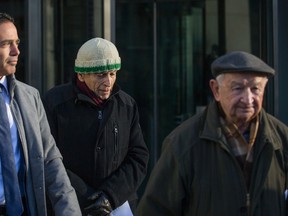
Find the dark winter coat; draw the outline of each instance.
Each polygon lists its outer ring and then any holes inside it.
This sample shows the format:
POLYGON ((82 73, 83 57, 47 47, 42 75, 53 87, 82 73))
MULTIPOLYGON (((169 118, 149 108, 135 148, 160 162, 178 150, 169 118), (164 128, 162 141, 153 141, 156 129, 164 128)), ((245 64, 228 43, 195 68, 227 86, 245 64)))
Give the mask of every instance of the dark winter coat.
POLYGON ((207 110, 200 114, 191 118, 174 130, 164 141, 162 154, 150 177, 147 187, 139 206, 137 216, 222 216, 283 216, 287 214, 284 192, 287 187, 287 160, 288 130, 286 126, 275 118, 267 113, 263 110, 260 113, 260 120, 258 133, 254 146, 253 166, 251 184, 251 188, 246 188, 245 180, 240 167, 224 137, 219 121, 217 105, 214 101, 213 103, 209 105, 207 110))
POLYGON ((139 119, 138 110, 135 101, 127 94, 121 90, 115 85, 112 94, 106 102, 103 110, 98 107, 86 96, 80 93, 74 84, 69 83, 54 88, 46 93, 43 99, 50 125, 58 147, 63 156, 66 168, 76 174, 76 178, 71 178, 72 185, 75 187, 81 206, 83 199, 87 199, 86 189, 82 187, 77 178, 77 176, 81 178, 90 189, 104 191, 108 196, 114 208, 122 204, 127 200, 131 201, 137 198, 136 191, 143 180, 146 174, 148 159, 148 150, 144 141, 139 123, 139 119))

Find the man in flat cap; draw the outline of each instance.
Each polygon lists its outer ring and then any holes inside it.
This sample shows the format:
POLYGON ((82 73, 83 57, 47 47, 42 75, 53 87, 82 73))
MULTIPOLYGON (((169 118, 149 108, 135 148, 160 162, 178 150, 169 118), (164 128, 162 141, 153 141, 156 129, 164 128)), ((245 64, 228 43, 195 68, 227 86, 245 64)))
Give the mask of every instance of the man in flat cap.
POLYGON ((267 113, 262 107, 265 87, 269 77, 274 76, 275 71, 260 59, 248 53, 236 51, 220 57, 212 63, 212 72, 214 79, 210 80, 210 86, 215 100, 211 102, 203 112, 189 119, 174 130, 165 138, 162 148, 162 154, 151 175, 144 194, 137 209, 138 215, 177 216, 281 216, 287 215, 286 194, 287 183, 288 129, 283 123, 267 113))
MULTIPOLYGON (((121 60, 116 46, 111 42, 105 39, 96 37, 85 42, 78 51, 74 66, 75 75, 72 82, 54 87, 44 95, 43 100, 53 135, 63 156, 63 160, 72 184, 75 189, 83 215, 96 216, 110 215, 111 211, 115 209, 119 212, 136 209, 137 199, 137 191, 145 176, 148 163, 149 153, 143 137, 139 121, 138 108, 134 99, 123 91, 116 83, 116 77, 121 67, 121 60)), ((128 213, 120 213, 124 216, 128 216, 128 213)))

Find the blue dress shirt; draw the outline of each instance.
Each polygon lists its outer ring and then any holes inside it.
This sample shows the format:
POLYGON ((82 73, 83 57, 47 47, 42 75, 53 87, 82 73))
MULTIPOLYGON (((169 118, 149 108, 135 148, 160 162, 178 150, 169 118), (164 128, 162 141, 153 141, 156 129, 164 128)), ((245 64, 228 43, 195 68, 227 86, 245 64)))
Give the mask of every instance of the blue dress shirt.
MULTIPOLYGON (((16 167, 16 171, 19 172, 21 163, 20 164, 21 158, 21 151, 20 146, 18 133, 16 125, 14 121, 13 116, 11 112, 9 104, 10 104, 10 97, 7 85, 7 79, 4 75, 1 80, 0 78, 0 83, 5 87, 3 88, 2 86, 2 95, 4 92, 4 97, 6 105, 7 112, 10 126, 11 137, 13 148, 14 155, 16 167)), ((3 181, 1 165, 1 159, 0 162, 0 204, 6 203, 5 202, 4 189, 3 185, 3 181)))

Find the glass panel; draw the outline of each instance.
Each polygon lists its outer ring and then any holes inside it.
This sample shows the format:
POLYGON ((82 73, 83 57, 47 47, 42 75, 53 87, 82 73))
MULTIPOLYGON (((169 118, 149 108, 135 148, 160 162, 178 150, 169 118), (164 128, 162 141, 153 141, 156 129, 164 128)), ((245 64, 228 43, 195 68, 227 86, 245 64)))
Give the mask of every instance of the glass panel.
POLYGON ((203 80, 204 78, 202 66, 203 62, 203 10, 200 6, 178 2, 174 3, 158 3, 157 23, 158 41, 157 39, 158 61, 158 79, 159 119, 159 143, 161 143, 166 135, 178 125, 199 110, 207 103, 203 94, 204 84, 203 80))
POLYGON ((29 59, 24 57, 27 50, 27 44, 28 44, 25 37, 25 28, 26 26, 25 19, 24 15, 25 1, 21 0, 1 0, 0 7, 0 12, 9 14, 10 15, 14 18, 16 29, 17 27, 18 35, 19 39, 20 37, 20 42, 19 46, 20 54, 18 61, 17 67, 16 74, 17 79, 25 82, 25 65, 24 63, 29 59))
POLYGON ((234 50, 242 50, 244 51, 251 52, 251 32, 249 6, 249 1, 247 0, 238 1, 236 0, 228 0, 230 1, 225 1, 225 9, 226 7, 225 13, 227 18, 225 23, 226 29, 225 28, 226 36, 226 49, 224 49, 228 52, 234 50))
POLYGON ((124 91, 125 91, 135 98, 139 108, 140 122, 143 129, 145 139, 149 148, 153 142, 153 132, 156 128, 153 128, 154 123, 153 108, 154 86, 153 88, 153 4, 149 3, 134 3, 132 0, 132 3, 117 3, 116 8, 117 11, 116 16, 116 42, 122 63, 122 67, 117 77, 117 81, 124 91))
POLYGON ((179 2, 163 2, 158 4, 152 3, 135 3, 135 1, 117 1, 116 8, 116 41, 122 60, 122 68, 117 79, 122 88, 134 97, 138 103, 141 121, 145 139, 151 151, 151 160, 157 159, 161 144, 164 138, 169 132, 183 121, 200 109, 206 101, 202 91, 204 87, 202 68, 203 62, 203 11, 202 7, 196 4, 187 4, 179 2), (153 38, 155 25, 157 28, 157 37, 155 42, 153 38), (157 20, 153 12, 154 7, 157 8, 157 20), (157 91, 157 101, 153 100, 157 91), (155 63, 157 70, 153 70, 155 63), (154 62, 153 58, 158 59, 154 62))

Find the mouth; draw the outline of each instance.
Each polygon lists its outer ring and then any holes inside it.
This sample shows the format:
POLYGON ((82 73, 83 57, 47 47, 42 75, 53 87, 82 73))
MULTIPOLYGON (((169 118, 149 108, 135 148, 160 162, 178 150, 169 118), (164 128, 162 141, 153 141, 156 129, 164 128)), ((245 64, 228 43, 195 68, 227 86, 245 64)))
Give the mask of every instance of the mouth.
POLYGON ((110 92, 109 88, 108 90, 102 90, 100 91, 106 94, 110 92))
POLYGON ((18 60, 11 60, 6 63, 12 66, 16 66, 18 62, 18 60))
POLYGON ((249 113, 254 112, 254 107, 243 107, 239 109, 244 113, 249 113))

